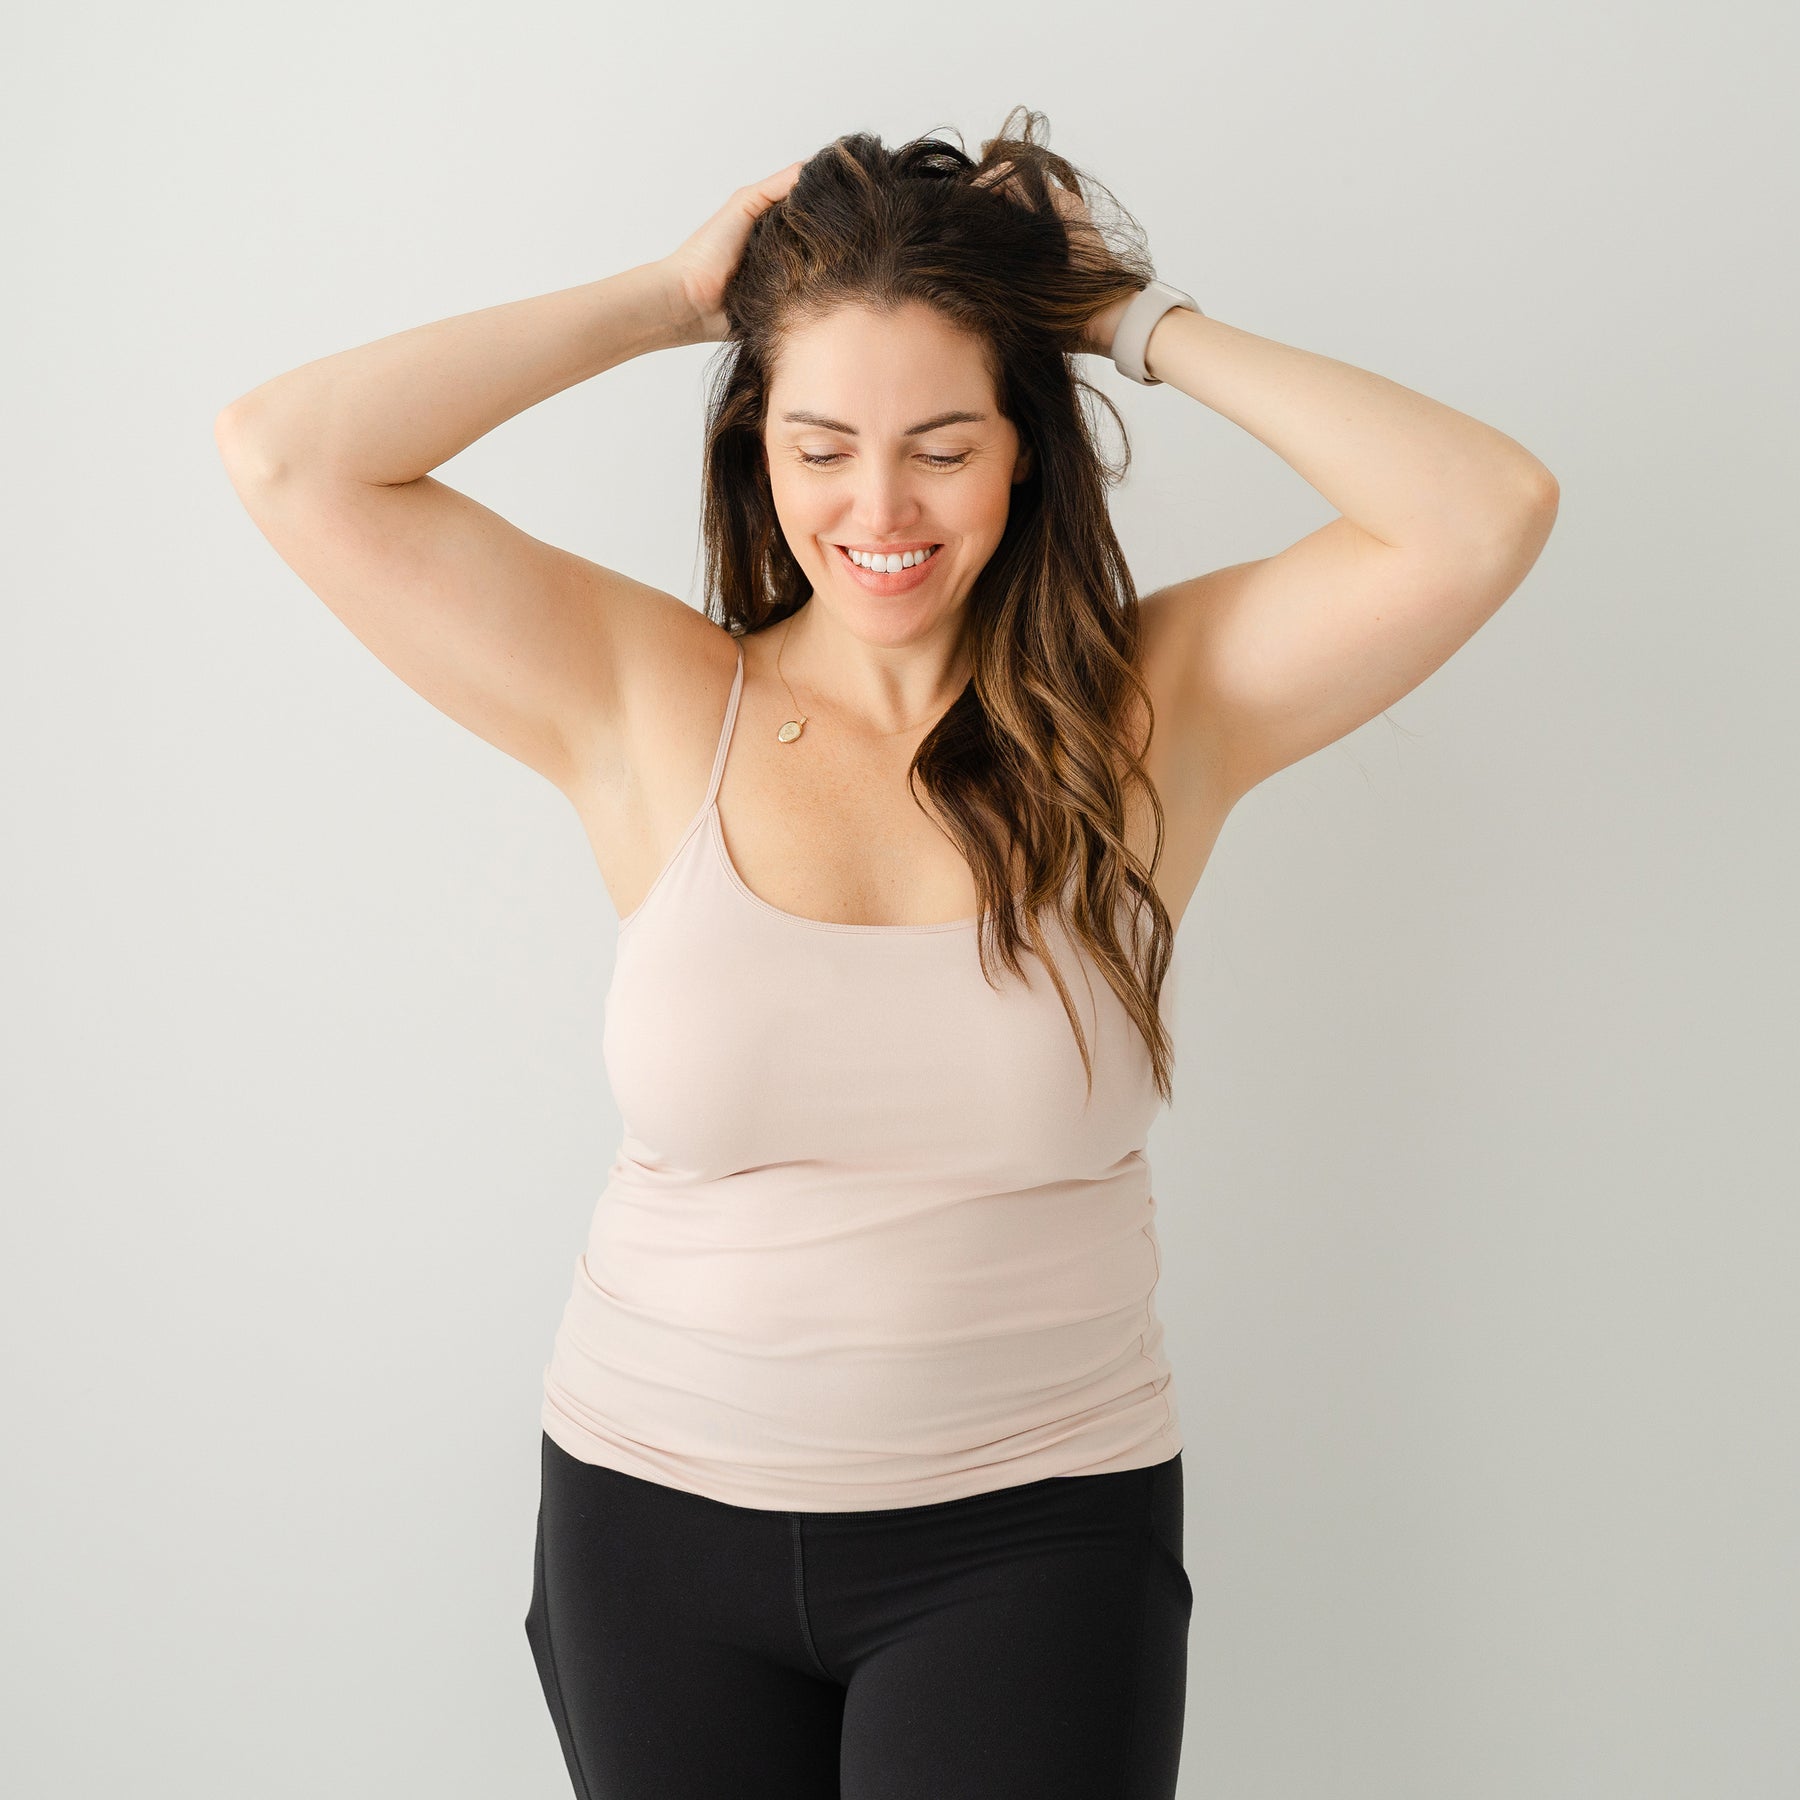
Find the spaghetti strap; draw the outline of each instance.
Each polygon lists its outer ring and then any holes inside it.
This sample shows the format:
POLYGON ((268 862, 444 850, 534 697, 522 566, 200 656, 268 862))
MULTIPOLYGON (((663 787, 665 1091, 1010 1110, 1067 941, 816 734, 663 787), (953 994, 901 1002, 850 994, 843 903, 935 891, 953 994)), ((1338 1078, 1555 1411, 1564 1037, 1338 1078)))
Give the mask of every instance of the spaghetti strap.
POLYGON ((737 645, 737 666, 724 715, 702 812, 711 807, 719 790, 742 688, 745 662, 741 641, 737 645))

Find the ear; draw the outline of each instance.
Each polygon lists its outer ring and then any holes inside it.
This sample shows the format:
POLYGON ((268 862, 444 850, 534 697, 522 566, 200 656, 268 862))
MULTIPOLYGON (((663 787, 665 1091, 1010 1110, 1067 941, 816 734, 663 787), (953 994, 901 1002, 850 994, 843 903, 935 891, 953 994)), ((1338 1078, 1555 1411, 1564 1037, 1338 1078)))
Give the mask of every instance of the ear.
POLYGON ((1034 460, 1032 446, 1022 445, 1016 459, 1012 482, 1016 485, 1029 477, 1033 470, 1034 460))

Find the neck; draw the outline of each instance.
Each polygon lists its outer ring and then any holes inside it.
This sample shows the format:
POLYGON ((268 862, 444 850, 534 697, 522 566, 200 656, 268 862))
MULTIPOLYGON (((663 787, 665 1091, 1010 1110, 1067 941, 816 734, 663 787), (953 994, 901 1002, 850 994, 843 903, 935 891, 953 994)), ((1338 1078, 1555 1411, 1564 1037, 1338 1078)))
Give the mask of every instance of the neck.
POLYGON ((947 711, 968 681, 970 670, 963 654, 961 612, 944 619, 924 634, 899 642, 874 642, 849 630, 813 598, 772 630, 771 666, 793 691, 802 708, 874 737, 896 736, 925 727, 947 711))

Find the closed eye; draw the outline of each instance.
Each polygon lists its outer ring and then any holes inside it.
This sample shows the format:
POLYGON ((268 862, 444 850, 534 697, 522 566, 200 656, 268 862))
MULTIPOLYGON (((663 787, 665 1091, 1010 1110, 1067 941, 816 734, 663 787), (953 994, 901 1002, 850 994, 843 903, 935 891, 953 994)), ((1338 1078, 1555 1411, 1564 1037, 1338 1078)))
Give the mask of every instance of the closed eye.
MULTIPOLYGON (((951 456, 927 454, 922 458, 931 466, 945 468, 959 467, 966 462, 970 453, 966 452, 951 456)), ((799 460, 810 467, 827 467, 841 459, 842 453, 814 454, 797 452, 799 460)))

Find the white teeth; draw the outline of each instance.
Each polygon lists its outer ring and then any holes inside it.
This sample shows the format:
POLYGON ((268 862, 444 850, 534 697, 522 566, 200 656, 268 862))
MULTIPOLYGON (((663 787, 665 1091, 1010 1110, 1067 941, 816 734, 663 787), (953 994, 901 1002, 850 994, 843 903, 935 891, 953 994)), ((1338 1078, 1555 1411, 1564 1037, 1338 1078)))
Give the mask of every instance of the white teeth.
POLYGON ((846 549, 845 554, 859 565, 876 572, 894 573, 917 565, 935 552, 936 546, 926 551, 884 556, 846 549))

